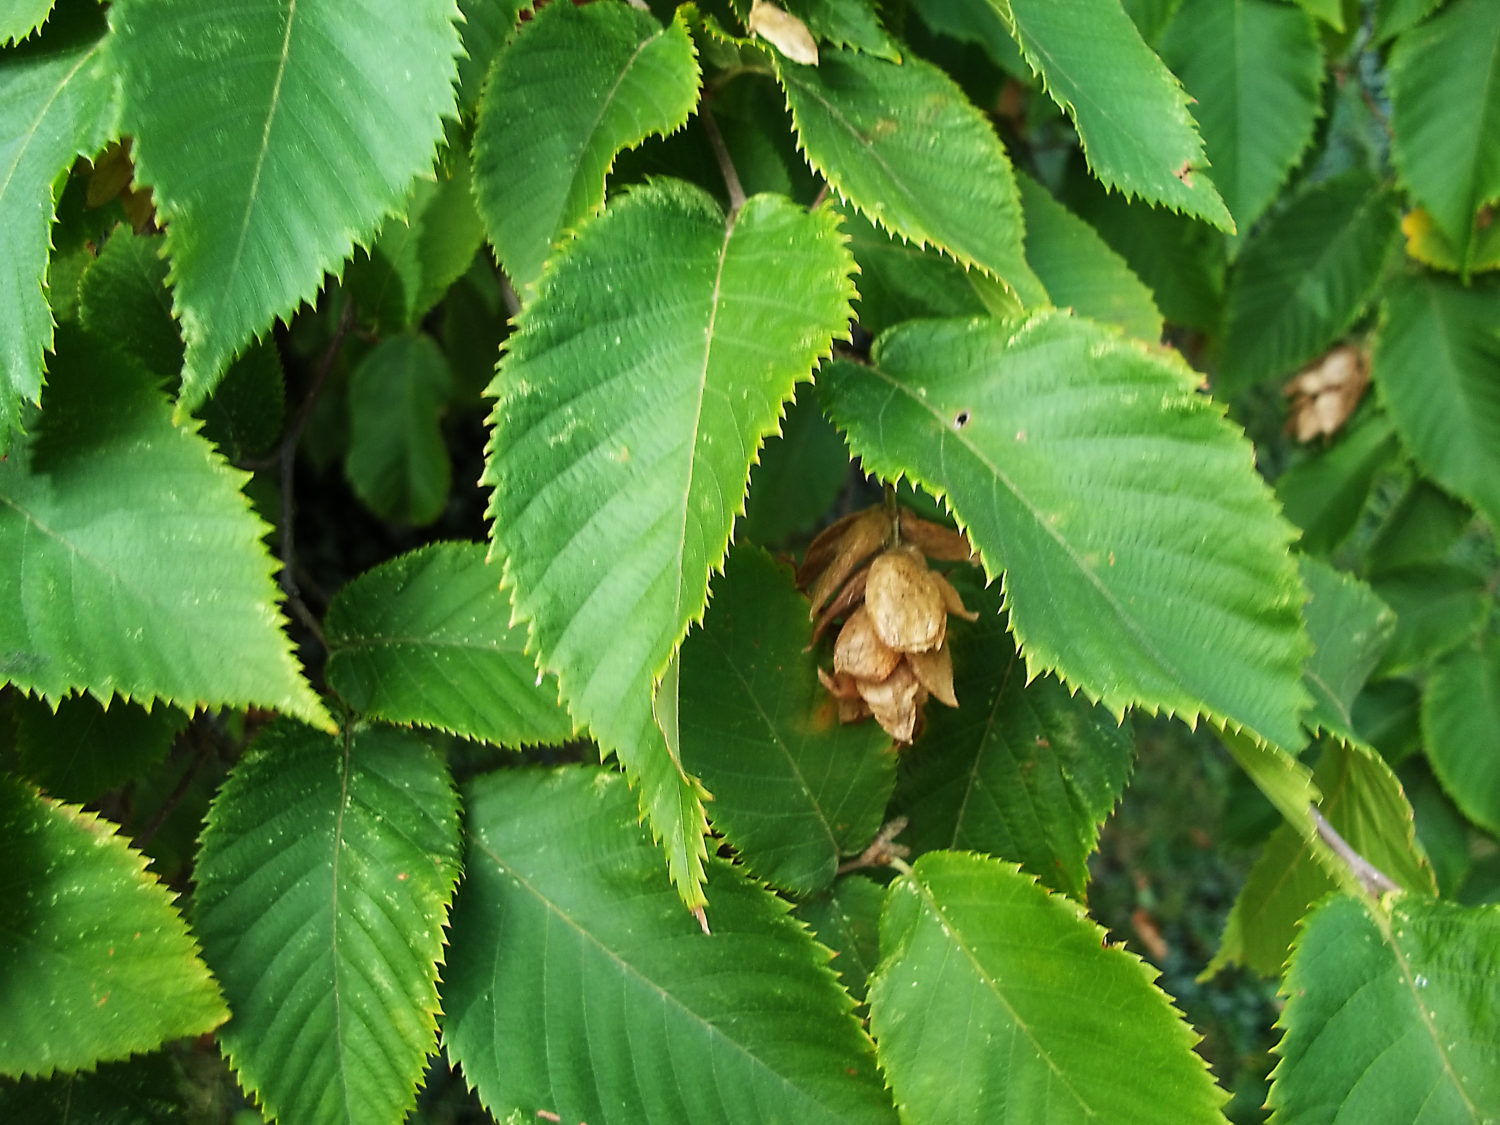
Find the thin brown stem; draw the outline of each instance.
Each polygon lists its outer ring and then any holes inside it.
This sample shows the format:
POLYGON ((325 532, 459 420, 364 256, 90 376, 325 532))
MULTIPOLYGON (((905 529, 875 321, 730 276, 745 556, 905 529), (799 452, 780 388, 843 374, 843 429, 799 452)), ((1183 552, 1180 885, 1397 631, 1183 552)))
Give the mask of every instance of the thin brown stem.
POLYGON ((706 103, 700 110, 699 118, 702 123, 726 184, 730 203, 730 218, 734 217, 745 203, 746 196, 722 136, 706 103))
POLYGON ((1333 827, 1316 807, 1310 806, 1310 811, 1319 836, 1349 868, 1364 889, 1369 893, 1376 896, 1401 889, 1399 885, 1359 854, 1333 827))

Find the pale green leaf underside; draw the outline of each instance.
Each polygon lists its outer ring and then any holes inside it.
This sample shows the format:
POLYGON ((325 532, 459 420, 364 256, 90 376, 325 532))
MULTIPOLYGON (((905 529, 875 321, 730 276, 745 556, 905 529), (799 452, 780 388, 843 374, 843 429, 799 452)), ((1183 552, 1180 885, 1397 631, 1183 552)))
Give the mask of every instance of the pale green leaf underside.
POLYGON ((665 28, 649 13, 618 3, 591 4, 580 8, 569 3, 546 6, 500 51, 484 90, 474 140, 475 189, 481 213, 502 265, 519 291, 535 283, 555 239, 597 212, 604 202, 606 176, 616 155, 653 135, 667 135, 684 125, 697 102, 700 77, 691 40, 681 16, 665 28))
POLYGON ((1005 19, 1033 72, 1040 76, 1049 95, 1073 119, 1090 169, 1101 182, 1126 194, 1200 218, 1223 230, 1233 230, 1233 220, 1208 175, 1207 160, 1181 85, 1145 42, 1117 0, 988 0, 1005 19))
POLYGON ((506 746, 563 742, 572 734, 572 721, 559 703, 555 677, 538 678, 533 660, 524 651, 525 629, 510 625, 510 597, 500 589, 500 568, 486 563, 482 544, 440 543, 404 555, 361 575, 341 590, 330 605, 324 625, 330 653, 326 672, 331 685, 356 712, 396 723, 417 723, 506 746))
POLYGON ((1313 650, 1305 672, 1305 681, 1314 704, 1304 719, 1310 730, 1322 729, 1345 740, 1357 740, 1352 711, 1355 698, 1386 648, 1395 628, 1395 615, 1366 584, 1310 556, 1301 557, 1301 576, 1310 596, 1304 613, 1313 650))
POLYGON ((51 227, 54 216, 53 181, 80 155, 93 155, 113 130, 115 81, 105 58, 105 38, 97 19, 72 19, 49 28, 47 36, 0 55, 0 309, 5 310, 0 322, 0 455, 4 454, 20 424, 23 403, 37 403, 42 385, 43 354, 52 344, 53 321, 46 292, 51 227))
POLYGON ((975 583, 961 586, 967 608, 981 613, 974 625, 951 623, 948 638, 954 656, 957 710, 929 704, 925 731, 914 745, 903 752, 896 806, 910 821, 899 841, 918 850, 949 848, 978 851, 1017 862, 1048 886, 1082 900, 1089 877, 1086 862, 1097 841, 1100 828, 1123 791, 1130 772, 1133 748, 1131 737, 1104 708, 1092 705, 1048 675, 1031 681, 1009 635, 998 588, 974 589, 975 583))
POLYGON ((1215 390, 1229 396, 1263 379, 1288 377, 1334 342, 1355 321, 1373 291, 1398 232, 1398 217, 1393 198, 1363 172, 1354 172, 1318 184, 1302 192, 1248 241, 1236 264, 1227 296, 1226 326, 1215 390))
POLYGON ((1052 670, 1119 714, 1131 706, 1232 723, 1285 746, 1301 746, 1299 714, 1307 701, 1299 680, 1307 646, 1299 612, 1303 593, 1286 547, 1292 536, 1251 463, 1249 446, 1195 388, 1196 377, 1185 366, 1087 321, 1047 311, 1024 321, 929 321, 900 325, 878 339, 870 367, 838 362, 824 377, 825 403, 867 469, 893 481, 905 475, 946 500, 969 533, 992 579, 1004 575, 1007 609, 1031 674, 1052 670))
POLYGON ((740 547, 730 554, 702 628, 688 637, 681 652, 680 732, 682 762, 713 794, 713 823, 737 849, 751 871, 774 885, 802 895, 817 892, 833 881, 839 857, 860 852, 876 834, 894 781, 895 753, 890 740, 873 720, 856 726, 839 724, 834 703, 817 679, 817 654, 807 650, 811 633, 807 599, 796 591, 790 571, 757 547, 740 547))
POLYGON ((1500 377, 1500 287, 1491 282, 1468 289, 1450 280, 1428 276, 1400 281, 1388 291, 1372 365, 1372 376, 1404 442, 1425 474, 1479 508, 1495 527, 1500 527, 1500 377))
POLYGON ((25 39, 38 29, 47 19, 52 9, 54 0, 10 0, 6 11, 0 14, 0 43, 8 45, 25 39))
POLYGON ((687 913, 665 877, 622 778, 594 769, 570 768, 558 771, 502 771, 480 778, 465 793, 470 842, 464 885, 454 910, 452 948, 444 978, 444 1047, 497 1119, 516 1109, 532 1121, 542 1112, 593 1125, 701 1122, 752 1125, 768 1122, 891 1123, 895 1116, 876 1071, 873 1050, 827 964, 828 955, 787 912, 786 904, 723 861, 711 860, 710 936, 687 913))
POLYGON ((457 797, 442 760, 411 734, 376 727, 334 739, 285 721, 261 734, 249 755, 237 764, 210 810, 195 871, 194 926, 234 1014, 218 1035, 243 1087, 257 1098, 270 1118, 298 1122, 401 1122, 412 1105, 427 1056, 436 1048, 437 975, 443 952, 444 927, 461 860, 457 797))
MULTIPOLYGON (((1283 824, 1273 832, 1232 907, 1219 948, 1208 971, 1229 964, 1241 964, 1266 977, 1279 977, 1298 928, 1313 903, 1349 880, 1344 864, 1302 838, 1301 824, 1283 824)), ((1398 780, 1378 754, 1360 744, 1328 741, 1312 778, 1322 794, 1319 809, 1332 826, 1364 858, 1404 888, 1421 894, 1434 891, 1433 875, 1414 839, 1414 816, 1398 780)))
POLYGON ((1491 0, 1453 0, 1440 14, 1397 38, 1390 60, 1392 156, 1415 200, 1427 209, 1455 249, 1465 272, 1473 256, 1477 213, 1482 206, 1500 199, 1500 23, 1491 0))
POLYGON ((652 691, 689 626, 704 610, 710 573, 724 558, 732 523, 743 502, 751 461, 795 387, 848 324, 851 263, 828 209, 809 213, 778 196, 755 196, 728 222, 706 193, 666 179, 623 195, 580 233, 548 270, 519 322, 489 393, 497 399, 483 482, 492 487, 493 551, 504 559, 518 614, 528 620, 540 667, 557 673, 569 710, 627 766, 655 831, 665 837, 673 878, 691 901, 697 894, 702 809, 653 724, 652 691))
POLYGON ((1033 179, 1022 172, 1017 178, 1026 219, 1027 257, 1055 307, 1071 309, 1094 320, 1118 325, 1131 334, 1154 344, 1162 335, 1162 317, 1156 308, 1151 291, 1088 223, 1076 216, 1033 179))
POLYGON ((1192 1049, 1196 1036, 1153 982, 1155 971, 1108 938, 1075 902, 1046 892, 1013 865, 968 853, 936 852, 923 857, 890 890, 881 926, 882 963, 868 986, 872 1030, 904 1120, 914 1125, 996 1121, 1141 1123, 1221 1121, 1224 1096, 1192 1049))
POLYGON ((1315 23, 1305 12, 1277 0, 1198 0, 1179 6, 1161 44, 1161 53, 1195 101, 1194 110, 1212 170, 1212 177, 1240 232, 1247 232, 1274 199, 1281 184, 1312 137, 1314 124, 1320 111, 1319 95, 1323 74, 1322 52, 1315 23))
POLYGON ((1426 755, 1445 791, 1470 819, 1494 833, 1500 833, 1500 654, 1492 644, 1466 646, 1456 651, 1436 669, 1429 680, 1422 707, 1422 726, 1426 755))
POLYGON ((1500 1102, 1500 976, 1475 966, 1492 965, 1500 942, 1500 906, 1470 907, 1412 897, 1395 900, 1387 917, 1377 908, 1348 896, 1333 896, 1317 909, 1301 932, 1283 990, 1289 1001, 1279 1023, 1286 1030, 1269 1098, 1273 1124, 1310 1121, 1349 1125, 1388 1121, 1412 1125, 1471 1125, 1491 1121, 1500 1102))
POLYGON ((965 265, 976 265, 1027 296, 1040 288, 1025 261, 1023 220, 1010 161, 989 123, 945 72, 910 54, 900 64, 838 48, 824 48, 816 68, 783 63, 778 69, 802 148, 810 162, 841 195, 877 224, 920 245, 935 244, 965 265))
POLYGON ((0 467, 0 672, 20 689, 56 699, 75 691, 172 702, 188 710, 198 706, 269 707, 331 729, 332 721, 295 663, 276 603, 272 560, 261 539, 267 531, 239 490, 247 476, 224 465, 209 443, 188 428, 172 425, 170 405, 140 369, 82 332, 61 331, 44 409, 34 431, 0 467))
POLYGON ((239 349, 317 293, 326 272, 338 270, 356 244, 370 241, 384 216, 402 205, 414 177, 430 169, 445 115, 454 112, 455 59, 460 49, 454 0, 288 0, 248 6, 228 0, 123 0, 110 7, 114 60, 122 78, 124 130, 133 135, 137 174, 152 190, 167 231, 176 309, 187 346, 180 412, 196 410, 239 349))
POLYGON ((0 777, 0 850, 5 855, 0 891, 6 905, 0 930, 0 1007, 6 1014, 0 1033, 0 1073, 10 1077, 78 1070, 154 1049, 170 1039, 209 1032, 229 1014, 168 891, 146 870, 144 857, 128 848, 110 823, 80 809, 47 799, 13 777, 0 777))
POLYGON ((451 483, 452 467, 439 420, 449 396, 453 379, 445 354, 428 335, 417 333, 388 337, 364 355, 351 374, 349 388, 349 441, 344 471, 360 500, 384 520, 420 526, 434 522, 443 512, 451 483))

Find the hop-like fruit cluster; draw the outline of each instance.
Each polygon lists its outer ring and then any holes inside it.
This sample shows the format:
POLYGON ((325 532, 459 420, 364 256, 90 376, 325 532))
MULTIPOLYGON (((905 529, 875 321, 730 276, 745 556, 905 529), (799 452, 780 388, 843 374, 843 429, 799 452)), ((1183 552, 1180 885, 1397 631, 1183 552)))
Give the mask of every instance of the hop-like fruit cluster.
POLYGON ((952 658, 946 642, 949 615, 975 619, 946 577, 930 568, 927 560, 972 561, 971 545, 961 533, 883 506, 848 515, 827 528, 810 546, 798 575, 799 585, 810 593, 815 641, 837 619, 843 622, 835 641, 832 672, 819 668, 820 679, 838 704, 841 722, 856 722, 872 715, 897 743, 909 743, 919 734, 928 698, 955 707, 952 658))

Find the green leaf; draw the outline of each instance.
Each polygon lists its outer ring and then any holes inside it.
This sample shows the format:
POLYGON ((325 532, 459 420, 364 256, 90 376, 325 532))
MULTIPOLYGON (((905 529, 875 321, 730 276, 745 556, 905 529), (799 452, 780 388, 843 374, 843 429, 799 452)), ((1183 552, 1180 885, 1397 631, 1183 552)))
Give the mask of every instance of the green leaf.
POLYGON ((1217 726, 1214 733, 1227 750, 1269 802, 1304 839, 1311 839, 1316 833, 1309 809, 1319 798, 1318 790, 1312 782, 1309 768, 1282 748, 1255 738, 1243 731, 1230 731, 1217 726))
POLYGON ((1371 581, 1376 594, 1397 613, 1397 628, 1375 674, 1381 677, 1411 672, 1448 653, 1476 635, 1488 616, 1491 597, 1485 577, 1468 568, 1451 564, 1434 564, 1399 568, 1378 574, 1371 581))
POLYGON ((1331 553, 1355 527, 1377 473, 1399 456, 1399 448, 1389 417, 1382 413, 1364 416, 1336 436, 1332 445, 1314 452, 1275 479, 1275 488, 1285 516, 1304 530, 1299 544, 1304 551, 1317 554, 1331 553))
POLYGON ((367 266, 359 256, 345 275, 345 283, 357 300, 361 317, 384 329, 406 330, 417 326, 450 287, 468 269, 484 239, 484 230, 473 201, 470 161, 463 151, 440 167, 436 179, 419 179, 401 214, 388 219, 373 244, 367 266))
POLYGON ((1030 68, 1041 78, 1046 91, 1074 122, 1089 166, 1100 181, 1130 198, 1140 198, 1202 219, 1218 228, 1232 232, 1234 222, 1209 177, 1203 145, 1187 107, 1190 100, 1175 77, 1146 43, 1116 0, 988 0, 1006 20, 1030 68))
POLYGON ((545 275, 521 316, 490 392, 497 400, 483 483, 492 486, 493 550, 504 560, 518 615, 527 620, 540 667, 557 673, 569 710, 627 767, 655 832, 665 837, 672 877, 691 904, 697 899, 704 823, 695 790, 662 742, 650 712, 653 690, 691 622, 702 617, 710 572, 721 564, 758 444, 775 428, 783 403, 848 323, 851 264, 828 209, 807 213, 779 196, 754 196, 727 221, 706 194, 677 181, 659 181, 631 191, 583 229, 545 275))
POLYGON ((1427 276, 1403 280, 1389 288, 1372 363, 1372 376, 1404 442, 1427 476, 1477 506, 1495 526, 1500 526, 1500 381, 1495 378, 1496 365, 1500 363, 1500 286, 1491 283, 1468 289, 1449 279, 1427 276))
POLYGON ((1122 327, 1127 332, 1155 344, 1162 335, 1162 319, 1153 302, 1151 292, 1092 227, 1072 213, 1039 184, 1024 173, 1017 176, 1026 222, 1028 259, 1054 305, 1071 308, 1083 316, 1122 327))
POLYGON ((1480 209, 1500 199, 1500 25, 1488 0, 1453 0, 1439 14, 1399 36, 1390 55, 1392 158, 1412 197, 1427 210, 1456 249, 1466 275, 1472 258, 1480 209))
POLYGON ((1428 683, 1421 710, 1423 737, 1427 758, 1447 794, 1469 819, 1493 833, 1500 833, 1500 654, 1493 645, 1479 644, 1462 647, 1437 666, 1428 683))
POLYGON ((936 245, 963 264, 983 269, 1024 295, 1040 288, 1023 257, 1023 221, 1010 161, 988 121, 944 72, 912 54, 898 64, 837 48, 825 48, 816 67, 785 65, 777 67, 800 141, 810 163, 845 200, 882 227, 921 246, 936 245))
MULTIPOLYGON (((20 429, 23 403, 38 403, 42 385, 43 353, 53 344, 53 321, 48 302, 47 285, 50 232, 55 214, 54 182, 79 155, 90 156, 114 133, 115 80, 106 59, 105 40, 97 13, 84 11, 79 18, 58 17, 46 35, 0 55, 0 243, 0 307, 6 310, 0 344, 0 457, 9 449, 13 431, 20 429)), ((7 30, 13 35, 21 28, 14 24, 7 30)))
POLYGON ((360 500, 383 520, 418 525, 430 524, 443 513, 451 482, 451 467, 439 420, 451 389, 452 377, 446 358, 431 337, 418 333, 388 338, 363 356, 350 377, 350 438, 344 470, 360 500))
POLYGON ((150 712, 137 705, 116 701, 107 709, 90 696, 64 698, 55 709, 40 701, 23 697, 16 700, 17 727, 16 746, 23 771, 51 795, 68 801, 91 802, 163 759, 188 718, 179 711, 162 706, 150 712))
POLYGON ((9 46, 28 38, 47 21, 55 0, 13 0, 0 17, 0 45, 9 46))
POLYGON ((553 242, 599 211, 604 202, 606 177, 616 155, 653 135, 664 136, 682 127, 697 104, 700 75, 682 13, 665 30, 650 13, 615 3, 576 6, 570 4, 548 4, 499 52, 481 101, 474 141, 475 188, 480 211, 503 266, 519 291, 532 287, 545 265, 553 242))
POLYGON ((461 862, 457 798, 442 760, 411 734, 377 727, 334 738, 283 721, 263 732, 230 775, 210 809, 195 870, 194 926, 235 1013, 218 1035, 243 1087, 257 1098, 268 1118, 302 1122, 401 1122, 415 1100, 416 1086, 436 1045, 437 975, 443 952, 443 930, 461 862))
POLYGON ((139 361, 148 371, 165 378, 175 378, 182 368, 183 346, 171 313, 171 296, 166 286, 167 264, 161 256, 162 237, 137 235, 126 225, 115 229, 79 282, 79 320, 83 327, 100 339, 107 340, 139 361))
POLYGON ((1121 946, 1113 946, 1077 903, 1047 892, 1009 863, 963 853, 929 853, 891 887, 881 926, 882 962, 869 988, 872 1032, 905 1122, 999 1121, 1222 1122, 1219 1107, 1226 1099, 1193 1049, 1196 1035, 1153 982, 1155 971, 1121 946))
POLYGON ((229 1014, 167 889, 147 872, 144 858, 115 833, 113 825, 77 807, 52 801, 10 776, 0 776, 0 846, 6 858, 0 891, 7 908, 0 936, 0 1004, 7 1024, 0 1034, 0 1074, 12 1077, 78 1070, 152 1049, 171 1039, 209 1032, 229 1014))
POLYGON ((1371 297, 1398 234, 1398 217, 1393 198, 1364 172, 1352 172, 1306 189, 1248 240, 1232 274, 1227 299, 1225 330, 1215 388, 1220 397, 1231 396, 1264 379, 1286 377, 1321 353, 1354 323, 1371 297))
POLYGON ((824 893, 797 904, 796 914, 808 924, 817 940, 835 953, 834 967, 844 986, 856 1001, 864 1003, 868 977, 879 961, 879 921, 885 898, 885 888, 868 877, 851 873, 841 877, 824 893))
POLYGON ((900 321, 937 316, 984 315, 987 309, 971 279, 975 276, 956 261, 932 247, 924 247, 890 235, 845 203, 840 208, 842 227, 859 268, 859 294, 855 304, 859 325, 874 336, 900 321))
POLYGON ((265 706, 331 729, 332 721, 296 665, 276 607, 273 563, 261 540, 266 530, 239 491, 247 475, 228 468, 202 437, 171 422, 169 405, 139 368, 85 334, 62 329, 43 414, 35 432, 0 463, 0 634, 6 637, 0 672, 19 688, 54 700, 79 689, 101 698, 161 699, 189 710, 197 706, 265 706))
POLYGON ((499 567, 486 565, 482 544, 440 542, 377 566, 346 585, 331 602, 324 624, 329 650, 327 673, 330 684, 355 712, 397 723, 417 723, 507 746, 565 742, 573 732, 572 722, 559 703, 555 677, 547 676, 539 683, 533 660, 524 653, 525 630, 510 625, 511 600, 500 588, 499 567))
POLYGON ((851 1013, 852 1004, 827 967, 828 955, 789 914, 786 904, 723 861, 712 859, 711 937, 683 910, 638 819, 635 803, 620 777, 589 768, 552 771, 500 771, 478 779, 466 792, 470 843, 465 882, 454 911, 452 950, 444 981, 444 1047, 496 1118, 515 1108, 533 1121, 537 1112, 592 1124, 708 1121, 730 1123, 895 1121, 868 1039, 851 1013))
POLYGON ((1311 731, 1321 729, 1346 740, 1357 740, 1352 711, 1354 700, 1383 653, 1395 629, 1396 617, 1365 583, 1314 558, 1302 556, 1300 574, 1309 596, 1305 611, 1308 632, 1314 650, 1307 663, 1304 679, 1314 704, 1303 720, 1311 731))
POLYGON ((101 1065, 92 1071, 57 1075, 49 1079, 27 1079, 16 1082, 0 1082, 0 1119, 16 1122, 40 1122, 95 1123, 99 1125, 175 1125, 191 1118, 184 1095, 182 1071, 172 1054, 165 1050, 142 1057, 101 1065))
POLYGON ((903 60, 899 45, 883 30, 870 0, 787 0, 786 10, 802 19, 817 38, 840 47, 851 47, 863 53, 899 63, 903 60))
POLYGON ((1374 19, 1374 38, 1376 43, 1381 43, 1403 32, 1419 23, 1444 2, 1444 0, 1376 0, 1374 19))
POLYGON ((1011 640, 995 586, 978 591, 966 583, 960 588, 967 606, 981 615, 973 626, 951 626, 948 640, 954 656, 956 711, 929 705, 926 731, 902 756, 897 805, 911 822, 901 841, 918 850, 945 848, 976 850, 1017 862, 1051 888, 1081 899, 1089 877, 1085 861, 1096 845, 1101 824, 1114 807, 1129 777, 1133 749, 1130 735, 1102 707, 1092 706, 1049 676, 1027 682, 1025 667, 1011 640))
POLYGON ((805 393, 786 410, 781 433, 768 438, 751 473, 742 533, 757 543, 770 546, 781 544, 794 534, 807 531, 832 508, 849 479, 850 457, 842 438, 823 415, 815 393, 805 393))
MULTIPOLYGON (((1300 823, 1280 825, 1272 835, 1235 902, 1227 922, 1220 948, 1206 971, 1210 975, 1225 964, 1242 964, 1266 977, 1279 976, 1298 929, 1313 903, 1338 888, 1358 889, 1346 865, 1327 850, 1326 844, 1303 838, 1300 823)), ((1399 782, 1380 756, 1362 745, 1331 740, 1326 742, 1313 778, 1322 795, 1318 810, 1353 849, 1402 887, 1417 893, 1431 893, 1436 889, 1432 873, 1414 837, 1414 817, 1399 782)))
POLYGON ((1395 900, 1389 911, 1347 896, 1332 896, 1313 914, 1300 935, 1283 989, 1288 1003, 1278 1023, 1285 1031, 1269 1100, 1273 1123, 1312 1120, 1341 1123, 1385 1121, 1434 1125, 1490 1121, 1500 1097, 1500 990, 1495 974, 1475 969, 1492 962, 1500 942, 1500 907, 1465 908, 1455 904, 1408 897, 1395 900))
POLYGON ((1366 564, 1370 573, 1377 575, 1401 568, 1438 562, 1451 555, 1475 519, 1473 511, 1464 503, 1450 496, 1421 477, 1413 477, 1404 492, 1386 514, 1366 549, 1366 564))
POLYGON ((838 362, 823 376, 827 408, 868 470, 892 481, 905 475, 948 503, 969 533, 991 579, 1004 574, 1006 604, 1031 677, 1050 670, 1119 714, 1130 706, 1227 721, 1287 747, 1302 744, 1297 716, 1307 700, 1299 681, 1306 647, 1299 609, 1303 594, 1286 547, 1293 533, 1274 510, 1269 491, 1253 470, 1248 445, 1195 388, 1197 377, 1186 365, 1084 320, 1047 311, 1023 321, 931 321, 898 326, 877 340, 870 367, 838 362))
POLYGON ((474 110, 480 101, 484 82, 488 75, 495 57, 517 28, 522 12, 532 9, 533 0, 456 0, 463 17, 461 29, 464 51, 458 62, 459 105, 467 113, 474 110))
POLYGON ((1176 213, 1127 200, 1117 193, 1109 194, 1085 172, 1072 177, 1064 198, 1073 211, 1089 223, 1153 292, 1156 306, 1170 324, 1216 334, 1220 329, 1225 269, 1225 238, 1209 225, 1176 213))
POLYGON ((137 178, 151 187, 166 230, 176 311, 187 347, 178 415, 197 410, 238 350, 317 293, 326 272, 338 270, 357 242, 368 244, 385 216, 400 207, 415 177, 428 170, 454 100, 455 56, 461 51, 453 0, 285 0, 248 8, 222 0, 122 0, 110 7, 113 60, 121 76, 124 131, 133 136, 137 178))
POLYGON ((1320 109, 1319 95, 1323 77, 1322 50, 1314 22, 1305 12, 1276 0, 1197 0, 1180 6, 1160 45, 1162 58, 1179 77, 1191 98, 1215 182, 1240 232, 1247 232, 1272 202, 1311 137, 1320 109))
POLYGON ((875 836, 895 779, 895 753, 889 737, 875 724, 840 725, 834 702, 818 681, 818 655, 810 650, 809 601, 796 590, 791 572, 756 547, 731 551, 702 629, 688 636, 681 653, 680 731, 682 764, 713 793, 713 822, 756 875, 781 888, 806 896, 831 884, 840 857, 859 853, 875 836))
POLYGON ((1344 28, 1344 9, 1346 0, 1296 0, 1297 5, 1320 22, 1327 25, 1333 32, 1342 32, 1344 28))

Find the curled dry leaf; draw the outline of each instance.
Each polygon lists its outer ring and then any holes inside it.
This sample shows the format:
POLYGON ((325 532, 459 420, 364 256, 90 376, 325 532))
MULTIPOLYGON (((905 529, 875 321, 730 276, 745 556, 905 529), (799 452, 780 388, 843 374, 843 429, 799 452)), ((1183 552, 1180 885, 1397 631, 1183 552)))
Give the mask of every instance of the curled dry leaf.
POLYGON ((860 570, 849 579, 818 616, 808 647, 815 645, 826 628, 835 620, 847 616, 851 610, 863 601, 868 571, 860 570))
POLYGON ((881 509, 873 508, 841 518, 819 535, 810 546, 798 574, 798 584, 809 592, 811 603, 810 615, 815 616, 818 610, 863 562, 888 542, 892 530, 890 517, 881 509))
POLYGON ((953 684, 953 668, 951 652, 948 646, 944 645, 930 652, 906 654, 905 658, 917 679, 931 696, 949 707, 958 707, 953 684))
POLYGON ((864 599, 876 632, 889 647, 904 652, 925 652, 941 646, 945 638, 947 614, 944 593, 937 577, 928 568, 920 552, 911 547, 901 546, 885 551, 870 564, 864 599))
POLYGON ((805 65, 817 65, 819 58, 816 42, 804 22, 767 0, 754 0, 748 18, 748 30, 769 42, 784 56, 791 61, 805 65))
POLYGON ((870 716, 871 712, 860 695, 858 683, 853 677, 836 673, 831 674, 820 668, 816 671, 820 681, 836 702, 839 721, 846 724, 860 721, 870 716))
POLYGON ((877 634, 866 608, 862 606, 849 616, 837 638, 834 654, 834 671, 863 680, 884 680, 901 661, 901 655, 885 644, 877 634))
POLYGON ((910 743, 914 738, 919 718, 927 693, 907 662, 902 660, 887 679, 877 682, 857 681, 860 694, 877 721, 897 743, 910 743))
POLYGON ((1369 384, 1369 361, 1360 349, 1351 345, 1341 345, 1331 350, 1286 383, 1284 393, 1293 399, 1287 428, 1299 442, 1306 443, 1320 436, 1330 436, 1341 429, 1358 404, 1369 384))
POLYGON ((926 558, 945 561, 971 561, 974 557, 972 547, 965 534, 948 527, 923 519, 904 509, 900 512, 899 523, 901 538, 919 549, 926 558))
POLYGON ((941 573, 931 572, 939 588, 945 608, 950 615, 955 615, 972 622, 978 619, 978 612, 967 610, 959 593, 941 573))

